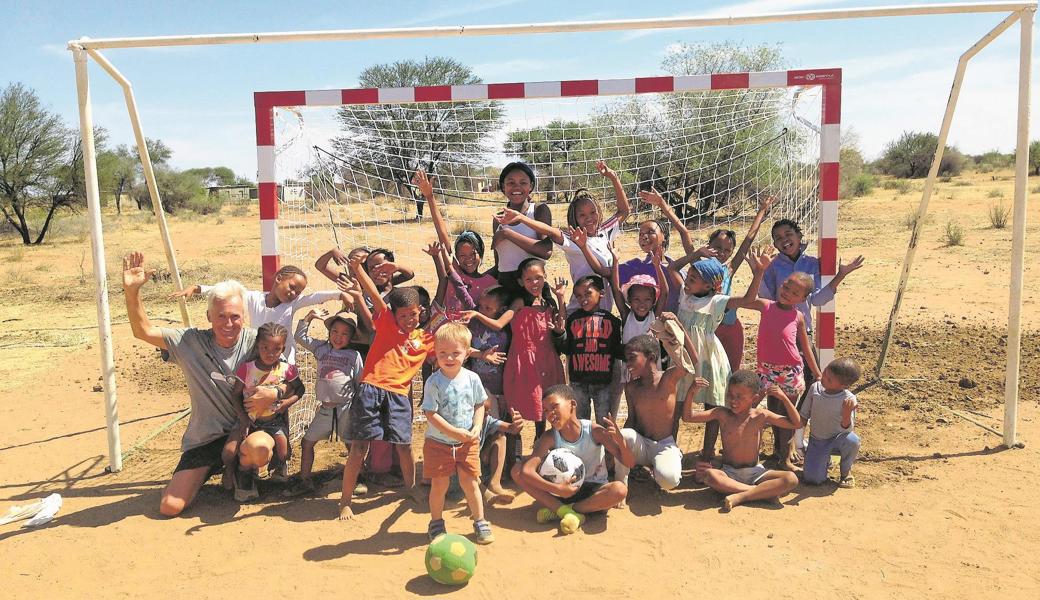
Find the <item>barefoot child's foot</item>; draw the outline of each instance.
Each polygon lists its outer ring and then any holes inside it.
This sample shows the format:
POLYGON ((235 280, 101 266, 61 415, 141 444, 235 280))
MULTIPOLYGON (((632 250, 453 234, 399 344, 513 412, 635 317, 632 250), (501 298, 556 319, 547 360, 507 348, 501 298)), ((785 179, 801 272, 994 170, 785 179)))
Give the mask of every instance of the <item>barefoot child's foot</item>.
POLYGON ((403 492, 406 498, 423 507, 427 502, 427 496, 428 492, 423 489, 421 485, 415 485, 409 488, 405 488, 403 492))
POLYGON ((353 520, 354 516, 355 516, 350 506, 346 505, 340 507, 340 510, 338 520, 342 521, 346 521, 353 520))
POLYGON ((502 505, 512 503, 515 498, 514 494, 497 485, 489 484, 483 492, 483 498, 485 503, 489 505, 502 505))

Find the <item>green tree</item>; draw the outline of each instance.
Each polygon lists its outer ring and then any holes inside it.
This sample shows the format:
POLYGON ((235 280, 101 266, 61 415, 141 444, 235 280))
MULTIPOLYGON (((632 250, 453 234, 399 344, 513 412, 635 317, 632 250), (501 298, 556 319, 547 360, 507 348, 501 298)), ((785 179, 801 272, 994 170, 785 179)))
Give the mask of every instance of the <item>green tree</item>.
MULTIPOLYGON (((172 214, 188 206, 192 199, 201 197, 207 194, 201 177, 196 173, 185 171, 179 171, 164 165, 154 167, 154 172, 157 186, 164 210, 172 214)), ((139 206, 152 207, 151 201, 146 184, 142 181, 133 190, 131 194, 139 206)))
MULTIPOLYGON (((881 173, 902 178, 918 178, 927 176, 938 144, 938 138, 934 133, 908 132, 903 133, 900 137, 886 145, 881 157, 875 165, 881 173)), ((939 169, 939 175, 956 175, 961 172, 966 161, 965 157, 956 148, 948 146, 944 149, 944 153, 939 169)))
POLYGON ((1034 176, 1040 176, 1040 140, 1035 140, 1030 143, 1029 150, 1029 168, 1033 173, 1034 176))
MULTIPOLYGON (((60 210, 72 210, 83 204, 85 197, 81 146, 77 132, 67 127, 57 115, 47 110, 33 90, 19 83, 7 85, 0 95, 0 209, 5 219, 19 234, 24 244, 40 244, 44 239, 54 216, 60 210), (34 226, 32 220, 43 222, 34 226)), ((95 133, 97 148, 103 148, 105 135, 100 127, 95 133)))
POLYGON ((139 166, 135 150, 131 151, 127 145, 120 145, 112 150, 108 150, 98 153, 97 159, 99 186, 102 192, 109 192, 113 194, 118 214, 121 213, 121 200, 124 194, 128 194, 138 180, 139 174, 139 166))
MULTIPOLYGON (((360 171, 371 180, 391 185, 391 189, 382 189, 384 193, 400 193, 401 187, 411 189, 409 184, 414 171, 420 167, 439 175, 442 188, 452 176, 462 176, 472 167, 481 167, 488 152, 489 133, 501 127, 504 117, 501 103, 496 101, 474 101, 454 104, 444 102, 346 106, 337 111, 343 134, 333 141, 333 146, 354 172, 360 171)), ((371 66, 362 71, 358 81, 361 87, 399 87, 476 84, 482 82, 469 67, 449 58, 429 57, 420 61, 408 60, 371 66)))
POLYGON ((206 167, 190 169, 183 172, 198 176, 205 187, 222 186, 238 185, 242 178, 237 177, 231 169, 227 167, 220 166, 218 167, 206 167))

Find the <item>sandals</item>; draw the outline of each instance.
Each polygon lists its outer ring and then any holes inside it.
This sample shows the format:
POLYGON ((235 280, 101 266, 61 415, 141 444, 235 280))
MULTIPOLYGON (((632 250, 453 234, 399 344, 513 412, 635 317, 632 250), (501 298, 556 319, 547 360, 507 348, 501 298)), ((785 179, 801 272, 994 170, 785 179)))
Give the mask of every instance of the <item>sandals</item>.
POLYGON ((437 519, 435 520, 431 520, 428 527, 428 536, 431 542, 441 535, 447 534, 444 519, 437 519))
POLYGON ((494 537, 489 522, 483 519, 482 520, 478 520, 473 523, 473 527, 477 543, 485 545, 494 542, 494 537))

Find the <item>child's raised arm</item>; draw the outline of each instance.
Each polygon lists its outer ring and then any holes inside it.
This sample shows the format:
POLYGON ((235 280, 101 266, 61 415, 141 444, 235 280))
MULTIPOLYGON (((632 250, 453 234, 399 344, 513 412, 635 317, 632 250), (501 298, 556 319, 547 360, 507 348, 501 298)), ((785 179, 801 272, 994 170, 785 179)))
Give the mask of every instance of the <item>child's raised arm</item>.
POLYGON ((631 208, 629 200, 626 194, 622 183, 616 172, 609 168, 603 160, 598 160, 595 166, 598 172, 604 177, 611 181, 614 191, 616 207, 615 216, 619 225, 625 221, 631 212, 631 208))
POLYGON ((610 278, 610 271, 607 267, 603 266, 598 257, 593 254, 588 246, 588 233, 582 227, 577 228, 568 228, 567 234, 571 240, 582 252, 587 262, 596 274, 605 280, 610 278))
POLYGON ((745 258, 759 232, 762 222, 776 199, 774 196, 765 196, 760 199, 759 209, 745 237, 730 262, 730 268, 731 274, 736 272, 745 258))
POLYGON ((712 421, 718 420, 717 412, 719 408, 713 408, 702 411, 694 412, 694 399, 699 390, 708 387, 709 383, 707 380, 701 377, 696 377, 690 387, 688 388, 683 406, 682 420, 686 422, 697 423, 706 423, 712 421))
POLYGON ((763 250, 754 250, 748 260, 750 266, 751 266, 754 276, 744 296, 740 297, 730 297, 726 305, 726 309, 744 308, 762 311, 765 307, 766 303, 758 298, 758 294, 765 271, 772 262, 772 258, 763 250))
POLYGON ((374 313, 380 313, 388 308, 375 285, 363 267, 360 258, 356 257, 349 261, 349 269, 360 286, 361 290, 369 299, 372 303, 374 309, 374 313))
POLYGON ((855 258, 852 262, 845 264, 839 261, 839 265, 836 274, 825 288, 830 288, 832 293, 830 298, 825 301, 820 303, 819 305, 829 302, 837 288, 847 275, 862 267, 865 260, 861 254, 855 258))
POLYGON ((425 251, 431 258, 434 264, 438 280, 437 288, 434 297, 434 301, 438 304, 443 305, 447 287, 447 271, 442 253, 442 249, 443 245, 438 241, 428 245, 425 251))
MULTIPOLYGON (((654 308, 654 312, 659 318, 662 314, 667 302, 670 288, 668 278, 663 269, 663 248, 656 248, 651 255, 652 260, 655 270, 655 276, 657 280, 659 288, 656 297, 654 308)), ((615 264, 617 259, 615 257, 615 264)))
POLYGON ((766 422, 770 425, 776 426, 785 429, 798 429, 801 425, 801 419, 800 414, 786 394, 782 390, 779 386, 773 385, 762 395, 767 395, 772 396, 780 400, 785 410, 786 416, 782 416, 767 410, 764 412, 766 422))
POLYGON ((167 299, 190 298, 195 295, 201 294, 203 287, 201 284, 195 284, 178 291, 172 293, 167 296, 167 299))
MULTIPOLYGON (((621 291, 621 287, 619 269, 619 256, 613 239, 608 244, 608 249, 612 258, 612 263, 610 271, 610 283, 611 291, 615 304, 618 308, 622 324, 626 321, 630 308, 627 303, 627 299, 621 291)), ((661 297, 659 292, 658 297, 661 297)))
POLYGON ((315 269, 332 281, 337 282, 341 275, 345 274, 343 268, 347 263, 347 256, 337 247, 331 249, 318 257, 314 265, 315 269), (330 265, 330 260, 336 264, 335 268, 330 265))
POLYGON ((689 231, 660 194, 655 189, 640 191, 640 198, 645 202, 660 209, 663 214, 678 234, 682 243, 685 253, 688 255, 695 253, 696 249, 689 231))
POLYGON ((427 174, 423 169, 418 169, 413 177, 412 183, 418 187, 430 208, 430 212, 437 236, 441 244, 448 248, 450 253, 451 241, 443 218, 438 209, 437 202, 433 190, 432 183, 427 174))

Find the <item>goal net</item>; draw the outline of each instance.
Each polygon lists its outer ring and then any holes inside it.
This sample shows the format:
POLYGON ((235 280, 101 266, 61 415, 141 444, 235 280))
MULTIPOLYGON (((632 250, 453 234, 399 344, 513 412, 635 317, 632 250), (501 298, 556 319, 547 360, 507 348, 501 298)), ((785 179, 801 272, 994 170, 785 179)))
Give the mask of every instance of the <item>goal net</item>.
MULTIPOLYGON (((825 281, 835 268, 838 131, 840 73, 839 69, 695 76, 373 89, 256 93, 264 281, 266 288, 279 265, 292 264, 307 268, 329 248, 381 247, 393 250, 398 262, 414 269, 417 283, 435 290, 434 270, 423 248, 436 238, 428 210, 410 179, 418 167, 429 172, 451 235, 469 229, 485 237, 484 270, 494 265, 490 223, 506 201, 497 190, 499 170, 508 162, 521 159, 533 167, 538 178, 533 200, 550 203, 556 224, 565 225, 566 205, 581 187, 601 200, 604 216, 615 210, 612 184, 596 172, 600 159, 619 174, 632 207, 626 228, 662 215, 638 199, 640 190, 657 189, 698 240, 718 228, 734 229, 742 237, 764 195, 777 197, 769 217, 796 219, 819 257, 825 281)), ((817 340, 825 363, 833 349, 833 304, 821 310, 817 340)), ((299 403, 290 421, 294 439, 301 435, 315 410, 312 396, 299 403)), ((641 255, 634 234, 618 240, 622 260, 641 255)), ((312 359, 303 351, 298 358, 305 382, 313 381, 312 359)), ((566 275, 563 259, 554 259, 549 271, 566 275)), ((671 255, 682 254, 677 240, 672 238, 671 255)))

